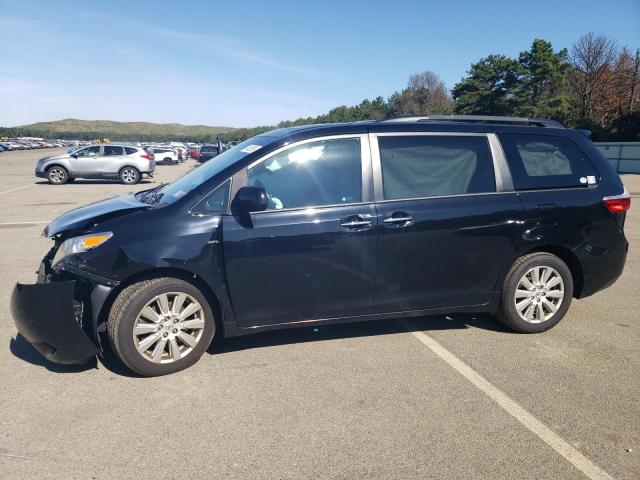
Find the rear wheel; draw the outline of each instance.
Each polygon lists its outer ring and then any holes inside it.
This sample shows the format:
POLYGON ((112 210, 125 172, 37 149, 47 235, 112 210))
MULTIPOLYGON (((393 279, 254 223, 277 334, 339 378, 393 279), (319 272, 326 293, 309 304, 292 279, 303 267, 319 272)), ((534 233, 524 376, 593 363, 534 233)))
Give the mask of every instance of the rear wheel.
POLYGON ((208 347, 215 333, 215 322, 211 308, 200 290, 188 282, 174 278, 166 277, 139 282, 124 289, 116 299, 110 311, 107 329, 112 348, 121 361, 134 372, 144 376, 158 376, 176 372, 195 364, 208 347))
POLYGON ((119 171, 119 176, 121 183, 128 184, 137 184, 140 179, 140 173, 136 168, 132 167, 125 167, 119 171))
POLYGON ((163 164, 167 165, 171 165, 173 164, 173 160, 169 157, 167 157, 163 159, 163 164))
POLYGON ((565 263, 558 257, 548 253, 538 252, 520 257, 514 264, 504 280, 502 296, 498 317, 507 326, 520 333, 537 333, 545 331, 556 325, 565 315, 570 305, 573 294, 573 280, 571 272, 565 263))
POLYGON ((61 185, 67 183, 69 179, 69 175, 67 170, 63 167, 57 165, 49 168, 46 173, 47 178, 50 183, 56 185, 61 185))

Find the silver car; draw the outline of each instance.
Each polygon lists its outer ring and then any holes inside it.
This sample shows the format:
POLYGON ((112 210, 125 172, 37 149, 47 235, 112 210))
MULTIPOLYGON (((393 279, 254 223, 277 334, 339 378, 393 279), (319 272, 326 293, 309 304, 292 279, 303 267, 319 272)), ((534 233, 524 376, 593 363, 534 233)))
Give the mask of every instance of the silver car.
POLYGON ((66 183, 76 178, 95 179, 118 179, 125 184, 137 184, 144 174, 152 178, 155 168, 155 163, 152 154, 140 147, 128 146, 113 144, 93 145, 78 149, 72 152, 54 156, 44 157, 37 162, 35 173, 38 177, 47 178, 50 183, 58 185, 66 183))

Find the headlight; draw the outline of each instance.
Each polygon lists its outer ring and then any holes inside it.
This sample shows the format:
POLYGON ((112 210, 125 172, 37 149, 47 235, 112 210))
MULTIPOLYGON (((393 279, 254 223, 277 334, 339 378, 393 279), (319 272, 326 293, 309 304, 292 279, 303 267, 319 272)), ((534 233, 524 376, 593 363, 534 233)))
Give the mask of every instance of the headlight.
POLYGON ((81 236, 68 239, 63 242, 58 249, 52 261, 52 266, 54 266, 69 255, 85 252, 89 250, 97 247, 103 244, 113 236, 112 232, 101 232, 103 233, 98 233, 81 236))

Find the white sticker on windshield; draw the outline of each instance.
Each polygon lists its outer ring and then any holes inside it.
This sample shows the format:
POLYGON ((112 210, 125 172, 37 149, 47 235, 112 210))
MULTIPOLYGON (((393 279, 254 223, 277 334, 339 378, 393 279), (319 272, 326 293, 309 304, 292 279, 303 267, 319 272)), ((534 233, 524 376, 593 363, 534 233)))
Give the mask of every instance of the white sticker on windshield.
POLYGON ((242 152, 247 153, 252 153, 262 148, 260 145, 249 145, 241 150, 242 152))

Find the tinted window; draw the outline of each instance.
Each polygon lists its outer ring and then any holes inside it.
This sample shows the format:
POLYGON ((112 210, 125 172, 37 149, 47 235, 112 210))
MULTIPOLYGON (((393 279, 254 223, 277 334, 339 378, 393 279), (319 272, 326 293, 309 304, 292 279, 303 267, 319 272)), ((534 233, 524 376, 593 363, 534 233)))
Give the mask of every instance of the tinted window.
POLYGON ((529 189, 586 186, 590 176, 596 176, 596 172, 593 166, 576 144, 568 138, 536 135, 501 134, 500 139, 508 159, 516 189, 529 189))
POLYGON ((125 147, 125 150, 127 155, 131 155, 136 153, 137 149, 132 147, 125 147))
POLYGON ((196 205, 193 209, 194 213, 219 214, 225 213, 227 210, 227 205, 230 181, 228 179, 227 181, 215 189, 196 205))
POLYGON ((271 157, 248 170, 248 185, 264 187, 270 198, 269 209, 295 208, 361 202, 361 165, 360 142, 356 137, 348 139, 322 140, 290 148, 271 157))
POLYGON ((123 155, 123 147, 119 146, 106 145, 104 148, 104 152, 103 155, 108 156, 119 155, 123 155))
POLYGON ((490 192, 495 192, 495 179, 491 155, 487 139, 483 136, 427 136, 379 136, 378 140, 383 179, 384 199, 416 198, 490 192))

